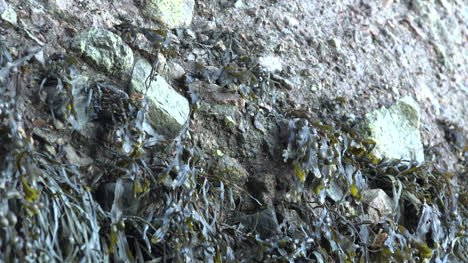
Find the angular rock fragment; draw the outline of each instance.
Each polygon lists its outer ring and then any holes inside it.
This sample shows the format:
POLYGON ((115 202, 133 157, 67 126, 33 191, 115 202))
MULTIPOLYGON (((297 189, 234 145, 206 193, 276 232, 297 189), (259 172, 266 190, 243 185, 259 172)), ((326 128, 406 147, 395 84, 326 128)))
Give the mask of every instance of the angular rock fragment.
POLYGON ((93 28, 74 38, 71 44, 71 49, 83 56, 86 62, 107 73, 122 74, 126 74, 130 73, 133 65, 134 59, 132 50, 125 44, 119 36, 105 29, 93 28))
POLYGON ((368 204, 369 207, 367 216, 371 221, 376 223, 385 219, 386 218, 392 218, 393 206, 392 199, 381 189, 369 189, 371 190, 366 190, 362 192, 362 198, 363 202, 368 204))
POLYGON ((18 21, 16 12, 11 8, 7 7, 7 8, 2 11, 1 10, 0 17, 1 19, 13 25, 17 25, 17 21, 18 21))
POLYGON ((377 110, 366 115, 364 120, 361 124, 361 128, 366 135, 377 143, 373 153, 377 158, 398 159, 413 161, 420 163, 424 162, 424 155, 422 142, 419 130, 420 124, 420 112, 419 107, 413 98, 409 97, 405 97, 396 104, 388 109, 384 108, 377 110))
POLYGON ((152 74, 152 67, 150 63, 143 59, 139 59, 135 64, 131 81, 131 92, 135 92, 145 94, 148 99, 148 122, 160 133, 171 138, 175 137, 183 127, 189 116, 190 109, 188 100, 181 95, 168 84, 164 78, 156 74, 152 74))
POLYGON ((194 0, 147 0, 144 7, 143 12, 152 19, 160 23, 169 28, 183 28, 188 27, 191 23, 195 4, 194 0))
POLYGON ((271 55, 266 55, 259 58, 258 61, 259 65, 267 71, 273 73, 282 71, 283 67, 282 63, 283 63, 280 57, 273 55, 269 54, 271 55))

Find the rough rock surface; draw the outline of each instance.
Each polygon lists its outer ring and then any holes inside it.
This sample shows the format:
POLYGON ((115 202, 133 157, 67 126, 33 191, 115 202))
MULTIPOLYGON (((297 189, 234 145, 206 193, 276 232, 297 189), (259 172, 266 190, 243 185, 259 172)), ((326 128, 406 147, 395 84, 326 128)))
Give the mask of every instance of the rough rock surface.
POLYGON ((267 208, 256 213, 251 215, 247 215, 236 218, 231 219, 231 223, 241 223, 246 229, 246 230, 258 233, 263 238, 267 238, 275 233, 279 226, 275 210, 271 208, 267 208))
POLYGON ((273 207, 273 202, 276 190, 276 179, 274 175, 267 173, 259 174, 252 177, 249 182, 249 188, 250 190, 262 204, 268 207, 273 207))
POLYGON ((218 160, 213 170, 213 174, 222 178, 224 178, 225 182, 230 185, 236 185, 232 188, 236 194, 240 194, 240 189, 244 189, 244 184, 248 181, 249 173, 245 169, 239 162, 238 160, 227 155, 222 155, 218 160))
POLYGON ((419 129, 420 125, 420 111, 416 101, 410 97, 405 97, 396 104, 388 109, 384 108, 377 110, 366 115, 365 119, 362 125, 363 130, 367 132, 368 136, 377 142, 377 145, 373 152, 378 158, 410 160, 420 163, 424 162, 424 154, 422 142, 419 129))
POLYGON ((161 23, 165 26, 169 28, 177 28, 188 27, 191 23, 195 4, 194 0, 147 0, 144 9, 145 14, 154 20, 161 23))
POLYGON ((151 76, 152 68, 149 62, 143 59, 139 59, 135 64, 132 76, 131 85, 131 91, 146 94, 149 106, 148 113, 149 120, 156 130, 162 134, 171 137, 175 137, 186 122, 189 115, 190 109, 187 99, 178 93, 167 83, 165 79, 158 75, 153 77, 151 76))
POLYGON ((94 66, 99 70, 105 71, 105 73, 126 74, 130 72, 133 65, 134 59, 132 50, 125 44, 119 36, 105 29, 91 28, 90 30, 86 31, 78 36, 72 41, 71 46, 72 49, 82 55, 86 61, 94 66))

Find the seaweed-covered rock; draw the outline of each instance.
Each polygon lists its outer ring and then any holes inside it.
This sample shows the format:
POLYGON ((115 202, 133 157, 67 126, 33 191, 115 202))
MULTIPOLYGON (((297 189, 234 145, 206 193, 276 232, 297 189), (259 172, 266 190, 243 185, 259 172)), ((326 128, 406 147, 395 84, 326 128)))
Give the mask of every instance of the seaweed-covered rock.
POLYGON ((361 123, 361 127, 368 137, 374 140, 377 144, 373 152, 378 158, 410 160, 420 163, 424 162, 424 155, 422 142, 419 130, 420 124, 420 112, 419 107, 414 99, 410 97, 405 97, 396 104, 388 109, 384 108, 367 114, 364 121, 361 123))
POLYGON ((143 59, 139 59, 135 64, 131 81, 131 92, 135 92, 144 94, 147 96, 149 105, 148 114, 150 124, 153 125, 156 130, 162 134, 169 137, 175 137, 182 128, 189 116, 190 108, 187 99, 181 95, 168 84, 165 79, 158 75, 156 76, 152 76, 152 67, 149 62, 143 59))
POLYGON ((122 40, 119 36, 105 29, 93 28, 74 38, 71 44, 71 48, 82 56, 83 56, 86 62, 95 66, 100 70, 102 70, 107 73, 124 74, 130 73, 134 60, 133 52, 122 40))
MULTIPOLYGON (((128 180, 122 181, 123 191, 120 197, 119 204, 121 205, 120 210, 121 208, 124 215, 138 215, 139 210, 143 207, 144 199, 139 199, 134 197, 133 190, 133 182, 128 180)), ((111 211, 114 200, 117 182, 110 182, 100 185, 95 194, 95 197, 105 211, 111 211)))
POLYGON ((273 174, 267 173, 263 173, 257 175, 250 179, 249 184, 249 191, 264 205, 268 207, 273 207, 273 203, 276 190, 276 178, 273 174))
POLYGON ((169 28, 177 28, 188 27, 191 23, 195 4, 194 0, 147 0, 143 12, 153 20, 159 22, 165 26, 169 28))
POLYGON ((244 167, 240 164, 238 160, 231 157, 227 155, 222 155, 217 161, 213 170, 214 174, 222 178, 230 185, 236 185, 233 188, 235 195, 240 194, 240 188, 243 188, 248 179, 249 174, 244 167))
POLYGON ((244 226, 247 231, 252 232, 258 233, 263 238, 268 238, 272 236, 276 232, 279 227, 279 224, 277 219, 275 210, 271 208, 267 208, 254 214, 249 215, 245 215, 227 220, 232 224, 240 223, 244 226))
POLYGON ((376 223, 387 218, 392 218, 393 207, 392 200, 382 189, 369 189, 371 190, 366 190, 362 192, 362 196, 363 202, 368 204, 368 214, 367 212, 368 219, 376 223))

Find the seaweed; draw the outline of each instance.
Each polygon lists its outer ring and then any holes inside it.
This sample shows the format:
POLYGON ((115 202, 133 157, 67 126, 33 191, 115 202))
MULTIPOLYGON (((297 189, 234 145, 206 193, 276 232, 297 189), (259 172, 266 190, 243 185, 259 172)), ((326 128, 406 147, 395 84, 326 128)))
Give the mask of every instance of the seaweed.
POLYGON ((308 113, 297 113, 289 114, 298 117, 289 121, 289 142, 283 155, 286 161, 291 160, 297 177, 291 191, 292 201, 298 203, 305 202, 308 186, 306 181, 315 182, 311 184, 314 195, 321 207, 325 207, 322 214, 314 218, 314 224, 320 235, 312 235, 316 249, 312 248, 313 253, 320 253, 324 258, 328 257, 338 259, 342 262, 359 260, 370 261, 405 261, 433 259, 466 260, 462 247, 467 245, 461 240, 465 227, 458 212, 457 198, 453 195, 455 187, 449 175, 436 169, 429 163, 419 166, 403 161, 389 161, 377 159, 372 153, 375 142, 361 138, 358 132, 349 133, 349 126, 345 124, 327 125, 312 119, 308 113), (375 232, 372 224, 367 224, 363 215, 349 216, 339 213, 340 202, 330 202, 325 198, 330 195, 334 181, 345 186, 349 191, 340 199, 353 202, 357 209, 363 211, 364 208, 360 192, 370 185, 387 190, 388 195, 393 196, 394 218, 379 222, 380 232, 375 232), (401 209, 409 205, 415 208, 417 221, 413 223, 400 217, 401 209), (331 229, 320 221, 330 218, 335 226, 331 229), (337 166, 331 173, 326 172, 329 165, 337 166), (354 172, 347 174, 345 167, 353 167, 354 172), (344 237, 360 237, 352 241, 344 237), (324 236, 329 246, 323 246, 324 236), (313 177, 305 181, 304 177, 313 177), (373 239, 370 233, 375 233, 373 239))
MULTIPOLYGON (((271 114, 279 122, 287 122, 287 141, 283 152, 284 170, 294 174, 281 206, 297 212, 303 224, 293 225, 278 211, 268 208, 249 216, 255 224, 248 226, 226 220, 239 212, 240 199, 232 193, 240 187, 201 165, 199 150, 190 139, 189 120, 174 140, 169 140, 158 134, 146 121, 147 101, 143 95, 128 94, 115 83, 89 81, 73 67, 49 74, 39 85, 40 91, 46 91, 47 97, 41 96, 42 103, 49 107, 51 115, 67 122, 76 133, 89 124, 97 124, 115 140, 113 144, 94 138, 101 151, 89 167, 80 167, 38 147, 22 111, 14 102, 18 99, 16 79, 10 77, 12 69, 22 65, 31 58, 31 54, 14 61, 2 45, 0 49, 0 183, 0 261, 51 262, 143 262, 148 260, 178 262, 231 262, 242 261, 283 262, 362 262, 467 261, 466 224, 466 188, 454 180, 457 176, 435 169, 431 163, 420 165, 398 160, 380 160, 371 153, 377 142, 362 138, 358 130, 339 115, 340 105, 347 103, 344 98, 323 101, 317 117, 307 110, 281 111, 277 108, 265 106, 266 94, 274 90, 274 82, 267 73, 260 70, 244 55, 233 52, 239 45, 230 34, 220 35, 229 47, 222 58, 225 66, 214 68, 197 64, 193 77, 221 85, 232 92, 237 92, 247 101, 245 110, 252 118, 254 127, 265 136, 270 132, 260 121, 261 114, 271 114), (371 206, 364 202, 364 192, 370 188, 381 188, 392 200, 393 214, 377 222, 368 219, 366 212, 371 206), (259 217, 264 210, 279 223, 277 229, 268 229, 268 235, 260 235, 259 217), (99 189, 108 183, 114 185, 111 200, 100 200, 99 189), (138 202, 138 210, 129 212, 128 202, 138 202)), ((138 33, 143 34, 160 51, 172 55, 169 32, 122 25, 117 28, 131 40, 138 33)), ((200 99, 191 88, 191 76, 186 76, 185 82, 195 110, 200 99)), ((241 189, 250 199, 254 197, 241 189)), ((218 148, 217 155, 224 155, 218 148)))

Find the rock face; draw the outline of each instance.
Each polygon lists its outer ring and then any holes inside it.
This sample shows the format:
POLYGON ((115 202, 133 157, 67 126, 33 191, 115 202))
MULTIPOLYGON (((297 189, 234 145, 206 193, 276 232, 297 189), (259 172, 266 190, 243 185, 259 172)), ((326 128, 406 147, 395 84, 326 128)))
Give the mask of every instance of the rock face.
POLYGON ((160 23, 169 28, 180 28, 187 27, 191 24, 193 13, 195 1, 193 0, 147 0, 144 9, 144 13, 152 19, 160 23))
POLYGON ((367 215, 371 221, 376 223, 385 219, 386 218, 391 218, 392 214, 393 207, 392 200, 382 189, 369 189, 371 190, 366 190, 362 192, 363 202, 367 203, 369 207, 367 215))
POLYGON ((107 73, 122 74, 130 73, 133 65, 134 59, 132 50, 125 44, 119 36, 105 29, 93 28, 77 36, 71 43, 71 48, 82 56, 83 56, 86 62, 91 64, 99 69, 107 73))
POLYGON ((172 138, 176 136, 185 123, 189 116, 190 108, 187 99, 181 95, 168 84, 165 79, 158 75, 151 77, 152 68, 149 62, 143 59, 139 59, 135 64, 131 81, 131 92, 135 92, 145 94, 148 99, 149 108, 148 110, 149 122, 159 133, 172 138))
POLYGON ((377 144, 373 152, 378 158, 399 159, 415 161, 419 163, 424 162, 424 156, 423 147, 419 130, 420 122, 420 112, 419 107, 413 98, 409 97, 405 97, 389 109, 383 108, 370 113, 365 116, 365 120, 361 124, 362 130, 367 134, 369 138, 373 139, 377 144))

